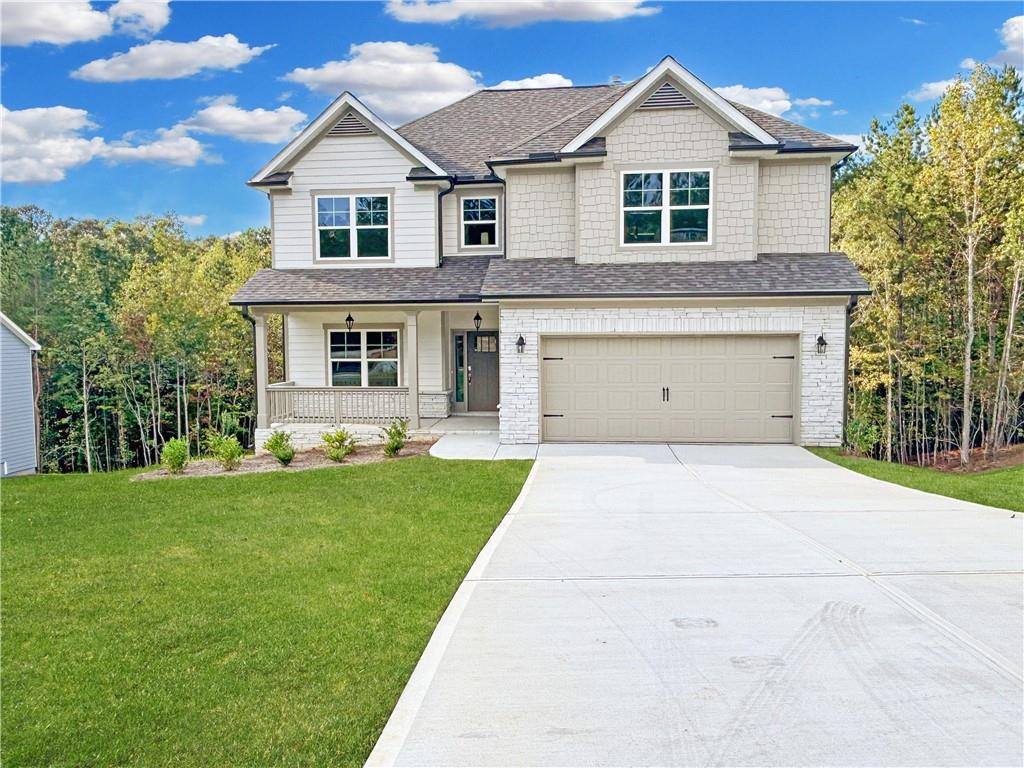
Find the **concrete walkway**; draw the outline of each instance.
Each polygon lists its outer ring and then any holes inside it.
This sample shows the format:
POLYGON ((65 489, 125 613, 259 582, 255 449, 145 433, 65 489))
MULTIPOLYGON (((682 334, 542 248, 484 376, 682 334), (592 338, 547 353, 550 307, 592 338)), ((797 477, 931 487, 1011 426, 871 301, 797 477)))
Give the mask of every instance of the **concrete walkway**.
POLYGON ((794 446, 543 446, 520 498, 484 549, 440 622, 368 764, 416 766, 871 765, 1020 765, 1022 761, 1022 515, 909 490, 851 473, 794 446))

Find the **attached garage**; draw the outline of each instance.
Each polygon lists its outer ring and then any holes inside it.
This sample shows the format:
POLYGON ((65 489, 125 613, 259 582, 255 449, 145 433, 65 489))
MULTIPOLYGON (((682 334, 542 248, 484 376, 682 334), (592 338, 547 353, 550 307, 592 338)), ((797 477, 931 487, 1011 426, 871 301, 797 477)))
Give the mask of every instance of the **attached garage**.
POLYGON ((542 440, 554 442, 628 441, 790 443, 797 439, 798 336, 792 335, 678 335, 674 336, 542 336, 541 341, 540 397, 542 440))

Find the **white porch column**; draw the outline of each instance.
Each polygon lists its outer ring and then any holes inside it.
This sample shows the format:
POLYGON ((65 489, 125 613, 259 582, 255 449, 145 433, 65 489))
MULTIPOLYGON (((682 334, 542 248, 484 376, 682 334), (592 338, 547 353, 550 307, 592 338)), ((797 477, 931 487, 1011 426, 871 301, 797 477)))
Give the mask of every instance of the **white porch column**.
POLYGON ((261 315, 254 315, 255 356, 255 394, 256 422, 257 428, 269 428, 269 405, 267 396, 268 374, 268 351, 266 317, 261 315))
POLYGON ((420 425, 419 416, 419 386, 418 363, 418 312, 406 312, 406 348, 404 356, 404 361, 406 376, 406 383, 408 387, 408 421, 411 429, 418 429, 420 425))

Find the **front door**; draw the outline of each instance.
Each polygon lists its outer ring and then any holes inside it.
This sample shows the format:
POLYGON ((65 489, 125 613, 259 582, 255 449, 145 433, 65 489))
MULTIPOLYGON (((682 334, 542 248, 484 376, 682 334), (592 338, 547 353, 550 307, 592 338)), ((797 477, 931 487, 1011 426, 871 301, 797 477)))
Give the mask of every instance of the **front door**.
POLYGON ((499 398, 498 332, 494 331, 467 331, 466 370, 466 388, 467 410, 472 411, 493 411, 497 409, 499 398))

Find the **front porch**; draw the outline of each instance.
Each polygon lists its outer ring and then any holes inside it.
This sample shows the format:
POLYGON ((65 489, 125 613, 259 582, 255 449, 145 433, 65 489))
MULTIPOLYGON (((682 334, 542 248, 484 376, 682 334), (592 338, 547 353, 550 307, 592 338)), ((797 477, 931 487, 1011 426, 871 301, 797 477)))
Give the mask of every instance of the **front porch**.
POLYGON ((274 429, 289 431, 298 447, 319 445, 323 433, 344 427, 364 440, 378 438, 381 429, 397 419, 406 419, 414 436, 498 432, 498 311, 494 305, 464 304, 434 308, 385 308, 370 306, 317 307, 303 306, 250 308, 255 334, 257 397, 257 448, 274 429), (281 315, 282 381, 268 382, 268 318, 281 315))

